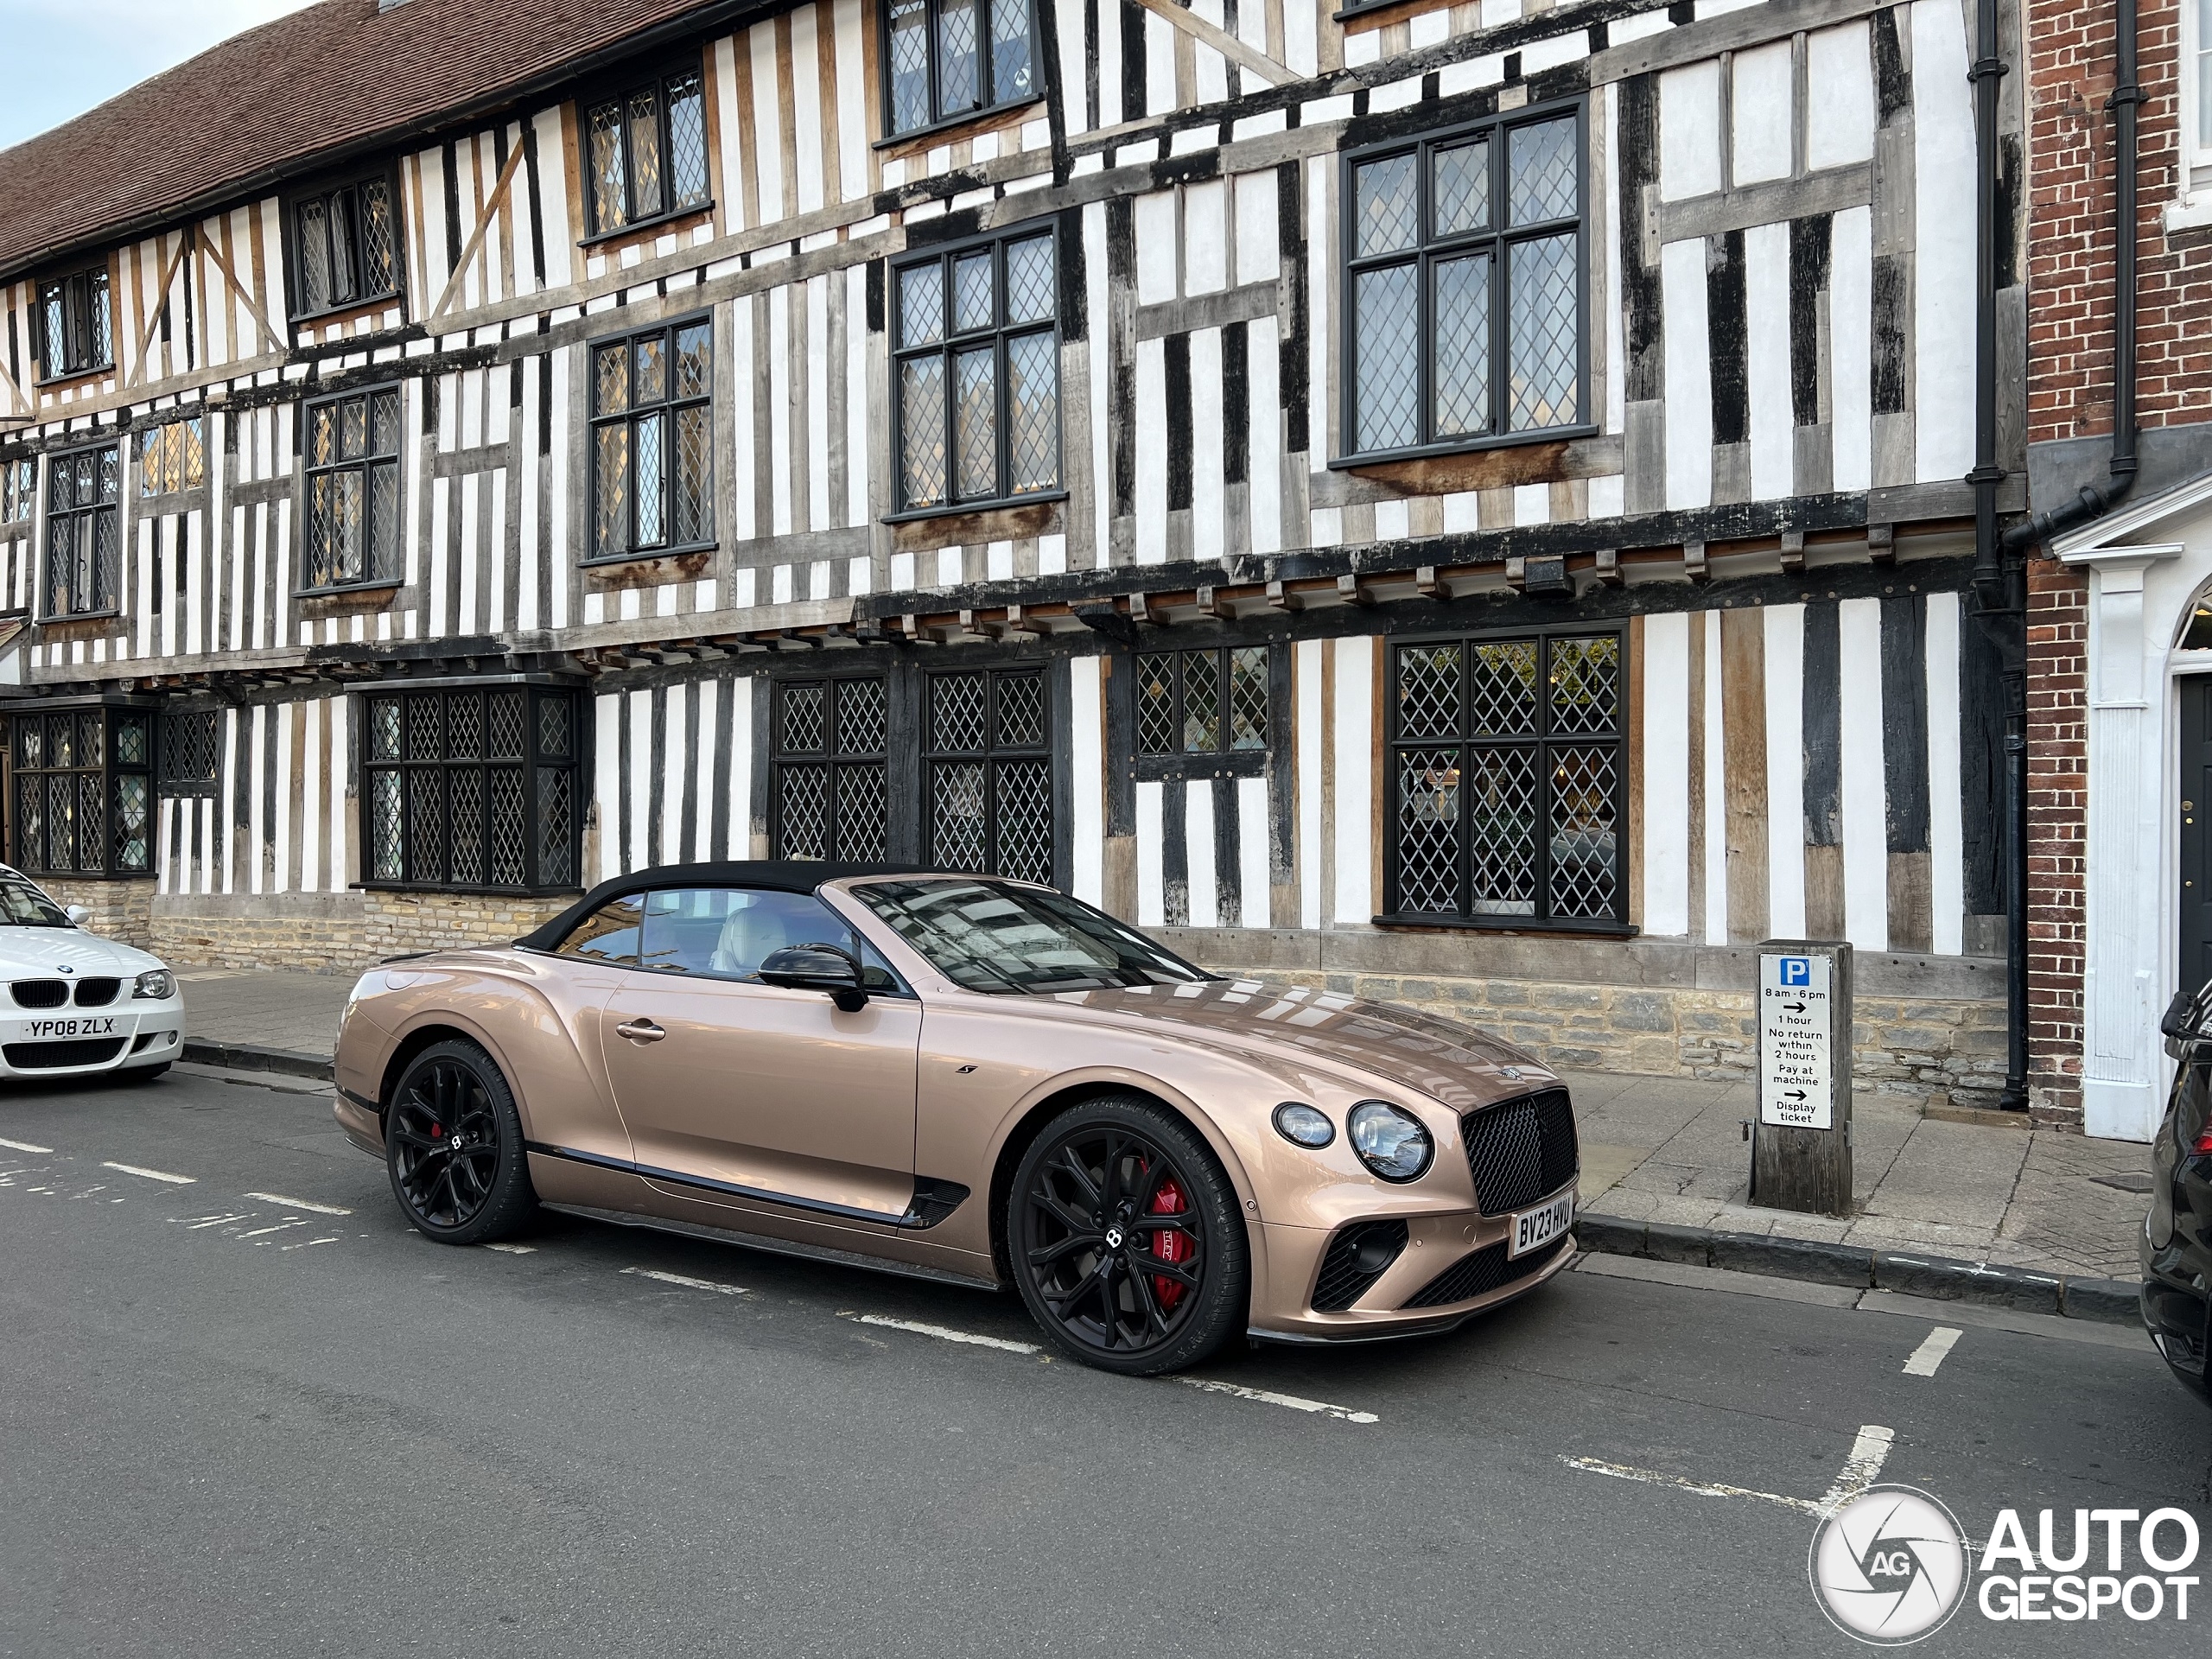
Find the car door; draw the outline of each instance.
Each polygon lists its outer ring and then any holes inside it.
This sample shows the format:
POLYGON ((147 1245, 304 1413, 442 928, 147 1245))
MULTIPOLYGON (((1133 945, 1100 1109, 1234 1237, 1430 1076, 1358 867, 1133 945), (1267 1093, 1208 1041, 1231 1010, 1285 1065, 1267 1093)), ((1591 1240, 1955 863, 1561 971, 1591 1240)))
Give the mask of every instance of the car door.
POLYGON ((647 894, 637 966, 627 973, 601 1014, 602 1046, 610 1082, 632 1141, 639 1173, 687 1197, 774 1203, 851 1220, 896 1221, 912 1200, 920 1005, 879 961, 869 966, 870 1000, 857 1012, 840 1012, 826 994, 766 985, 755 976, 762 959, 785 946, 823 943, 855 949, 852 930, 812 894, 738 888, 691 888, 647 894))

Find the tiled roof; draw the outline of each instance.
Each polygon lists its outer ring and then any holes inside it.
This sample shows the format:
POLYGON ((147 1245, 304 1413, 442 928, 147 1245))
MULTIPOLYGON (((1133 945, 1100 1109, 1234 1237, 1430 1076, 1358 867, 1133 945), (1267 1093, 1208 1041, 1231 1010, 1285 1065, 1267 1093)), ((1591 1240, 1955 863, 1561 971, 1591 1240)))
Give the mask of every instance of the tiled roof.
POLYGON ((451 111, 493 103, 568 67, 617 48, 626 38, 696 13, 701 24, 743 9, 725 0, 409 0, 380 12, 376 0, 325 0, 232 38, 54 130, 0 153, 0 273, 13 273, 44 257, 150 225, 197 203, 212 207, 225 193, 313 167, 317 157, 421 127, 451 111))

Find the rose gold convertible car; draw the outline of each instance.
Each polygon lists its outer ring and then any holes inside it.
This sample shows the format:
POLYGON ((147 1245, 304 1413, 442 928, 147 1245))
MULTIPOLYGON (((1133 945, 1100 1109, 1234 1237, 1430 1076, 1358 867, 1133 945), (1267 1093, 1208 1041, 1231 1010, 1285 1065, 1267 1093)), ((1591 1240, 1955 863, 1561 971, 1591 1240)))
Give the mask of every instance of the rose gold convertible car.
POLYGON ((1193 1363, 1237 1332, 1292 1341, 1352 1341, 1442 1329, 1533 1288, 1569 1257, 1579 1149, 1567 1090, 1529 1058, 1466 1027, 1342 996, 1211 976, 1099 912, 1050 889, 1010 880, 870 867, 741 863, 661 868, 611 882, 512 947, 448 950, 389 963, 363 976, 346 1009, 336 1052, 337 1118, 358 1145, 385 1158, 399 1205, 423 1235, 459 1245, 493 1241, 523 1226, 534 1205, 966 1284, 1014 1287, 1054 1344, 1089 1364, 1145 1375, 1193 1363))

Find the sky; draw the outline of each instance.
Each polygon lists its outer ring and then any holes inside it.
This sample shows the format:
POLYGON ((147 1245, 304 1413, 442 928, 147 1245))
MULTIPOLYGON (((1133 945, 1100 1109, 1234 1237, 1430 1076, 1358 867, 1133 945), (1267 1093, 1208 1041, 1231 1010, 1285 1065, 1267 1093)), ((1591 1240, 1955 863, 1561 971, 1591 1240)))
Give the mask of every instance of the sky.
POLYGON ((10 146, 89 110, 135 84, 195 55, 224 38, 306 5, 310 0, 0 0, 0 54, 10 69, 0 102, 0 149, 10 146))

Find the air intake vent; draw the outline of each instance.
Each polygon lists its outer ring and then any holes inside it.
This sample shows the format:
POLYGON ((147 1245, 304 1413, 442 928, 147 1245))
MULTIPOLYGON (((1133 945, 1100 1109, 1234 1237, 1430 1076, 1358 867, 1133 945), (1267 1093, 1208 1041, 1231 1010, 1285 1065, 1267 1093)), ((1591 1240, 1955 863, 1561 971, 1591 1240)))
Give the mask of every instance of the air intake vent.
POLYGON ((1316 1312, 1336 1312, 1348 1309, 1366 1293, 1398 1257, 1408 1241, 1408 1228, 1402 1220, 1357 1223, 1340 1231, 1330 1243, 1319 1273, 1312 1305, 1316 1312))
POLYGON ((1509 1258, 1504 1240, 1468 1255, 1438 1275, 1404 1305, 1407 1310, 1445 1306, 1490 1294, 1540 1270, 1567 1247, 1566 1236, 1518 1259, 1509 1258))

